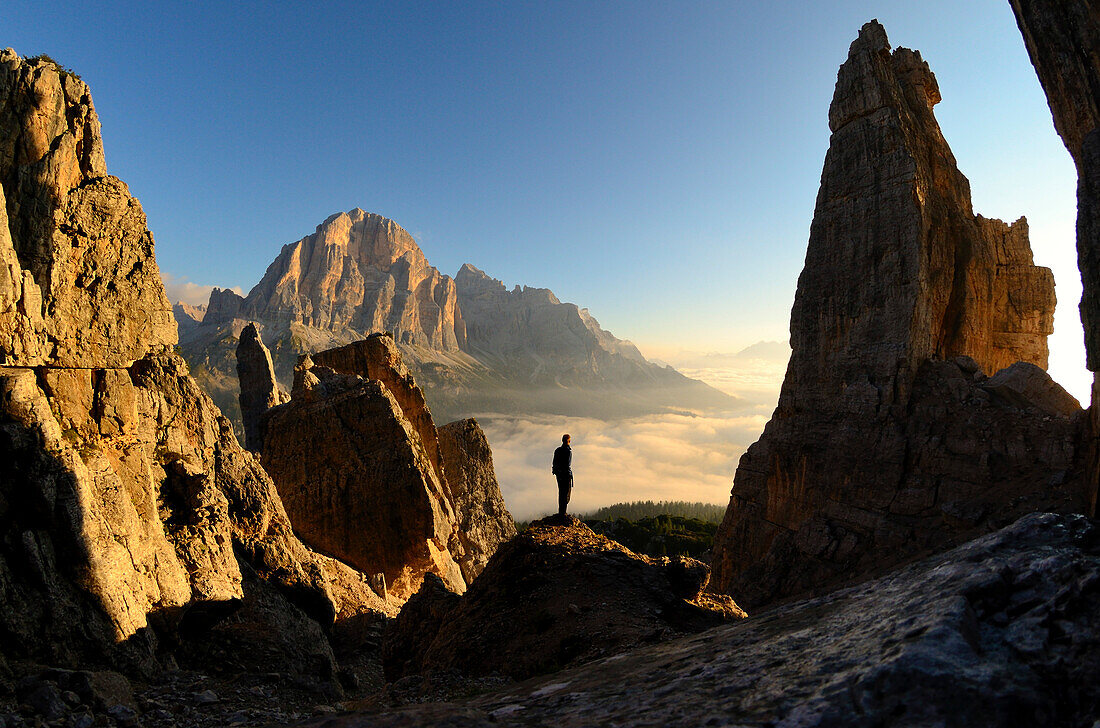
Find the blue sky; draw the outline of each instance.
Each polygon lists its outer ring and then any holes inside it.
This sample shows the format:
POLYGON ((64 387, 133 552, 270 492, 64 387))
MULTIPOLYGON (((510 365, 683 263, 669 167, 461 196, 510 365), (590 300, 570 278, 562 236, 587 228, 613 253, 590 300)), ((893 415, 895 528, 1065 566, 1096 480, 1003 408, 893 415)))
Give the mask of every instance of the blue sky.
POLYGON ((391 217, 413 233, 434 265, 452 275, 466 261, 507 282, 543 286, 590 309, 606 328, 670 359, 675 349, 730 351, 763 339, 784 339, 828 139, 827 110, 838 68, 861 24, 874 17, 883 22, 893 44, 920 49, 936 74, 944 97, 936 113, 964 173, 970 178, 977 213, 1009 220, 1028 216, 1037 262, 1054 267, 1060 298, 1051 372, 1081 397, 1085 378, 1076 306, 1080 293, 1073 248, 1075 173, 1058 138, 1007 1, 657 2, 329 3, 319 10, 302 3, 35 3, 9 0, 0 11, 0 43, 27 55, 46 52, 88 80, 103 124, 108 170, 125 180, 146 209, 162 270, 201 285, 252 287, 283 244, 300 238, 331 213, 357 206, 391 217))

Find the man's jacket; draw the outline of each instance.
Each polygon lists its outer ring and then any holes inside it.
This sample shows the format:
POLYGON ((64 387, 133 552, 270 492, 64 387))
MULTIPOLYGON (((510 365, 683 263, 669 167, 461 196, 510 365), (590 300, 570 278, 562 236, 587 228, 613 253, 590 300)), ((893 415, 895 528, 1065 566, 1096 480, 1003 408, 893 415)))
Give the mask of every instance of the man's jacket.
POLYGON ((552 474, 571 474, 571 446, 564 444, 556 449, 554 453, 552 469, 552 474))

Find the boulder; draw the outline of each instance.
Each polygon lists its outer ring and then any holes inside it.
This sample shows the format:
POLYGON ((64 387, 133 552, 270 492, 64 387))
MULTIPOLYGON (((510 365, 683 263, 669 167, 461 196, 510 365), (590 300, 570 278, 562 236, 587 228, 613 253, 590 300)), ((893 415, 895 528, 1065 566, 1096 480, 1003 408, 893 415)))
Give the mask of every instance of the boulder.
POLYGON ((792 354, 777 407, 760 440, 749 448, 739 463, 727 513, 715 539, 712 588, 731 594, 750 609, 792 596, 823 591, 996 528, 1036 508, 1075 511, 1083 508, 1083 487, 1075 466, 1080 409, 1044 372, 1055 301, 1050 271, 1033 265, 1024 219, 1010 225, 973 214, 968 181, 958 170, 931 109, 941 99, 935 78, 917 51, 890 48, 883 27, 874 21, 864 26, 840 69, 829 117, 831 134, 806 257, 791 315, 792 354), (984 375, 1010 367, 990 380, 984 375))
POLYGON ((746 616, 732 601, 701 594, 709 574, 704 564, 683 557, 655 559, 633 553, 621 545, 595 533, 576 518, 554 516, 537 522, 499 549, 461 599, 440 593, 439 585, 425 583, 422 593, 410 600, 385 638, 383 655, 387 679, 449 670, 472 676, 496 674, 522 679, 703 629, 746 616))
POLYGON ((457 521, 457 531, 462 547, 459 563, 467 583, 471 582, 481 573, 489 559, 498 548, 516 535, 515 523, 505 505, 495 474, 491 449, 483 431, 473 418, 448 423, 438 430, 446 482, 457 521))
POLYGON ((453 511, 443 483, 413 423, 408 420, 390 390, 379 381, 318 366, 307 355, 298 365, 291 401, 268 412, 264 418, 265 441, 261 462, 276 484, 296 532, 313 547, 368 574, 383 573, 389 593, 402 600, 416 592, 426 573, 436 573, 454 590, 462 592, 466 584, 450 550, 458 545, 453 511))

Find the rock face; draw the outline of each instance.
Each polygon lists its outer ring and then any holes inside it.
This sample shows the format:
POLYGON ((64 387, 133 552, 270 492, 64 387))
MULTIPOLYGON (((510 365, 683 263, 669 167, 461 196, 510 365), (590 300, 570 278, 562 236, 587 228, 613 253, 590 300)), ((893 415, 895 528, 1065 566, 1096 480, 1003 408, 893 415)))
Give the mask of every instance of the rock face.
POLYGON ((507 510, 496 479, 491 450, 484 433, 476 421, 471 418, 450 423, 440 428, 438 432, 446 482, 457 519, 457 530, 463 553, 459 562, 466 582, 470 583, 481 573, 489 559, 498 548, 516 535, 515 523, 507 510))
POLYGON ((499 545, 515 534, 514 522, 505 507, 496 479, 488 444, 476 421, 455 422, 438 432, 421 390, 404 364, 392 336, 377 333, 364 340, 301 359, 290 403, 265 414, 262 462, 277 485, 297 532, 310 544, 371 574, 383 574, 388 592, 400 600, 415 594, 426 574, 437 574, 451 590, 464 591, 499 545))
POLYGON ((968 182, 958 170, 931 110, 940 97, 934 76, 916 51, 890 48, 881 24, 865 24, 840 70, 829 117, 832 130, 804 268, 799 280, 791 321, 792 354, 777 408, 762 437, 740 460, 728 512, 716 538, 713 585, 752 608, 781 598, 829 587, 1000 526, 1035 508, 1081 509, 1081 484, 1072 478, 1078 424, 1076 403, 1043 373, 1055 300, 1050 270, 1033 266, 1024 220, 1009 225, 973 215, 968 182), (1035 366, 987 380, 986 376, 1018 360, 1035 366))
POLYGON ((265 469, 271 474, 297 532, 311 545, 369 574, 382 573, 390 593, 405 599, 418 589, 426 573, 436 573, 454 590, 462 592, 466 584, 451 552, 458 549, 454 514, 443 483, 417 431, 387 387, 377 381, 315 365, 307 356, 299 366, 290 402, 269 412, 265 419, 266 432, 262 460, 265 469))
POLYGON ((636 650, 459 703, 418 705, 392 711, 328 719, 311 724, 339 728, 433 725, 479 726, 715 725, 848 727, 938 725, 947 726, 1090 725, 1100 693, 1094 677, 1100 666, 1100 636, 1096 630, 1100 601, 1093 586, 1100 577, 1100 542, 1095 525, 1083 517, 1032 514, 1008 528, 875 581, 819 599, 801 602, 694 636, 636 650))
POLYGON ((272 353, 277 377, 288 387, 297 356, 345 346, 379 332, 391 332, 404 361, 444 419, 467 416, 472 412, 548 412, 603 417, 619 417, 690 408, 703 409, 729 407, 733 398, 673 370, 647 362, 633 345, 604 331, 587 310, 558 300, 550 290, 523 287, 508 292, 501 282, 466 264, 454 280, 431 267, 415 241, 394 221, 357 209, 331 216, 312 235, 284 248, 261 282, 243 299, 230 291, 214 289, 203 322, 196 327, 181 313, 181 351, 194 368, 210 373, 200 381, 223 407, 231 384, 224 365, 239 332, 248 321, 257 322, 272 353))
POLYGON ((483 572, 461 599, 446 593, 438 583, 430 582, 407 604, 383 642, 384 665, 388 679, 440 670, 456 670, 467 675, 503 674, 518 680, 589 660, 643 643, 659 641, 745 616, 731 600, 717 600, 702 593, 709 575, 706 565, 685 557, 657 559, 637 555, 603 536, 598 536, 574 517, 562 522, 556 516, 536 522, 502 548, 491 559, 483 572))
POLYGON ((269 409, 287 401, 289 397, 279 389, 276 379, 270 353, 264 345, 254 324, 250 323, 242 331, 236 351, 238 380, 240 384, 239 398, 245 432, 245 445, 248 450, 258 453, 262 450, 263 438, 261 430, 261 418, 269 409))
POLYGON ((1088 511, 1095 517, 1100 487, 1100 376, 1094 373, 1100 372, 1100 129, 1100 21, 1093 3, 1082 0, 1010 0, 1032 62, 1048 99, 1056 129, 1074 160, 1078 175, 1077 250, 1083 285, 1080 311, 1085 333, 1087 368, 1094 372, 1087 453, 1089 482, 1093 484, 1088 511))
POLYGON ((338 213, 323 221, 314 234, 286 246, 242 305, 243 316, 257 321, 292 321, 324 330, 390 331, 399 342, 455 351, 465 343, 465 328, 458 308, 454 281, 431 267, 412 237, 395 222, 357 208, 348 213, 338 213))
POLYGON ((12 49, 0 51, 0 127, 4 132, 0 150, 0 185, 4 195, 0 234, 0 365, 42 365, 72 367, 127 367, 151 348, 175 345, 176 329, 152 253, 153 242, 142 209, 121 180, 106 175, 98 118, 87 87, 79 78, 47 61, 24 63, 12 49))
MULTIPOLYGON (((236 665, 263 656, 266 668, 325 679, 335 667, 325 632, 337 615, 324 560, 308 551, 294 535, 273 485, 254 459, 239 447, 230 427, 169 348, 177 340, 141 207, 119 180, 105 175, 99 127, 86 85, 48 60, 23 61, 10 50, 0 53, 0 184, 6 199, 0 210, 0 492, 0 657, 54 664, 108 665, 141 672, 156 670, 159 660, 171 658, 188 665, 204 659, 200 646, 224 645, 236 665)), ((383 602, 360 593, 361 608, 383 602)))

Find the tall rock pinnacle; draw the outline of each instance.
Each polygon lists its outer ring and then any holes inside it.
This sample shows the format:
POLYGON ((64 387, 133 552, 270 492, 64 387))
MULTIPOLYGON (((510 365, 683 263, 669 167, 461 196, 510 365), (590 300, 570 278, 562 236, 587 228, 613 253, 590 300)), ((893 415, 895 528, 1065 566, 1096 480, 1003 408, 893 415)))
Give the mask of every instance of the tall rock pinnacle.
POLYGON ((290 399, 278 386, 270 353, 261 338, 254 323, 250 323, 242 330, 236 352, 238 377, 240 386, 239 397, 245 433, 245 447, 255 453, 261 453, 263 444, 261 417, 266 411, 290 399))
POLYGON ((997 525, 1027 505, 1057 508, 1079 496, 1046 492, 1053 476, 1072 464, 1075 404, 1044 372, 1055 301, 1051 271, 1034 266, 1024 219, 1010 225, 973 214, 968 180, 959 171, 932 111, 941 96, 935 77, 918 52, 902 48, 891 51, 883 26, 874 20, 863 27, 839 73, 829 116, 832 134, 791 319, 792 354, 776 411, 761 437, 739 463, 730 504, 715 547, 713 584, 750 607, 847 579, 997 525), (1034 452, 1023 452, 1013 442, 1034 442, 1034 452), (985 376, 1021 361, 990 381, 985 376))
POLYGON ((1047 97, 1056 129, 1074 160, 1078 175, 1077 251, 1083 286, 1080 312, 1085 334, 1087 366, 1094 374, 1088 451, 1088 478, 1092 485, 1090 515, 1096 516, 1100 490, 1100 370, 1100 19, 1096 3, 1085 0, 1010 0, 1031 59, 1047 97))

